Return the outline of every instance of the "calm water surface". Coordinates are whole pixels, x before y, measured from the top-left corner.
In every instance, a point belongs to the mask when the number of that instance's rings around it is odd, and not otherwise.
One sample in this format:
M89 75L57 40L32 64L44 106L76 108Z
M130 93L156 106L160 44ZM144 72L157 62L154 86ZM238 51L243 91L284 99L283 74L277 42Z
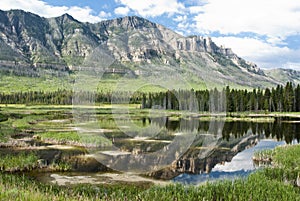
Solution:
M94 150L90 149L87 154L92 156L100 153L98 161L94 160L86 162L85 158L77 160L72 173L56 174L39 174L38 178L43 181L50 181L55 182L55 178L70 179L70 183L84 175L89 178L85 181L97 180L102 182L103 177L98 175L106 173L105 163L98 163L106 160L109 161L110 168L114 170L123 170L127 172L123 177L133 178L140 180L138 168L143 168L145 174L151 178L196 185L208 181L212 181L225 178L230 179L240 176L247 176L258 168L252 161L252 156L255 151L266 149L272 149L278 145L298 143L300 139L300 121L296 118L277 118L273 121L264 122L260 119L252 119L245 121L241 119L234 121L225 121L221 119L213 119L189 116L184 117L157 115L153 115L150 119L145 113L130 114L130 120L122 114L113 117L111 113L104 111L96 114L92 119L97 124L78 124L71 119L52 119L47 122L38 122L36 126L40 123L47 125L47 129L55 130L61 121L59 132L81 130L101 136L112 142L113 147ZM74 156L83 154L81 150L73 151L53 148L39 151L41 156L47 156L49 161L51 158L64 159L70 158L74 161ZM166 162L167 165L157 166L155 162ZM52 123L55 127L51 127ZM86 127L83 125L91 125Z

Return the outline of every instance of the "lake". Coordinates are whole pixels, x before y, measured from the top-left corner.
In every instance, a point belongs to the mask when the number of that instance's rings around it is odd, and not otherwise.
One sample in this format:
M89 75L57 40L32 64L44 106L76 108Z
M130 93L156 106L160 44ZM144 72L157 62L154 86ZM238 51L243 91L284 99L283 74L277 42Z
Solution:
M179 113L171 111L164 112L134 109L129 112L116 112L109 108L104 108L93 110L84 110L80 117L69 109L53 108L37 108L32 109L24 108L20 109L8 109L3 112L11 116L9 120L1 122L1 132L7 132L12 125L15 129L13 137L18 144L18 147L1 146L0 153L4 155L35 150L47 165L56 162L68 163L73 171L64 173L58 172L48 172L34 171L28 174L44 182L63 182L59 184L68 184L73 182L90 183L127 181L146 182L177 182L196 185L208 181L212 181L225 178L230 179L240 176L246 176L257 169L259 165L253 163L252 158L254 152L259 150L268 149L287 143L298 143L300 136L300 123L298 118L276 117L267 118L258 116L245 118L226 118L222 116L210 117L204 115L184 113Z

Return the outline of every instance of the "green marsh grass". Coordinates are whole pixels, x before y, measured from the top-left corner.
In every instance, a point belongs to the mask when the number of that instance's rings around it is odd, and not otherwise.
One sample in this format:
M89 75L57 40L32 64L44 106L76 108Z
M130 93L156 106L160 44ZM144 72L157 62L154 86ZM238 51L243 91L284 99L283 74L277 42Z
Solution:
M272 166L265 169L264 170L264 175L269 178L285 183L288 183L292 185L296 185L297 181L298 175L300 175L300 145L285 145L283 146L279 146L272 150L270 150L266 151L266 150L255 153L255 155L259 156L263 155L265 159L266 158L269 158L272 162Z
M273 162L275 167L280 167L286 169L295 170L299 170L300 172L300 145L285 145L283 146L279 146L272 150L265 150L257 152L254 153L254 157L261 158L270 158Z
M81 134L76 131L63 131L65 132L51 131L52 132L47 131L49 132L44 132L37 134L39 135L35 136L43 141L53 141L59 144L66 144L84 146L92 147L109 146L111 145L111 141L104 137L96 134L90 133L92 134Z
M65 172L70 171L72 170L72 166L69 164L65 162L60 162L58 163L54 163L49 166L49 169L53 171Z
M254 201L267 200L287 200L291 201L300 199L299 189L294 188L293 186L284 184L275 180L271 180L264 176L264 172L258 172L245 179L238 179L234 181L225 181L205 184L200 186L187 186L176 184L165 186L152 186L148 184L137 186L133 184L125 184L95 185L85 184L65 186L58 186L54 184L43 184L30 180L23 176L0 174L0 200L9 200L8 198L15 200L102 200L129 200L136 201L141 200L150 201L155 200L159 201L174 200L210 200L250 200Z
M61 143L65 143L69 141L70 142L78 142L80 141L80 137L76 131L67 131L63 132L51 131L42 132L37 135L38 136L39 136L41 140L53 140L57 141Z
M0 170L6 172L11 172L27 170L28 171L33 169L37 167L38 157L35 153L31 152L29 153L25 153L23 152L16 155L9 155L1 156L0 165Z
M271 162L273 158L274 154L274 151L269 149L265 149L267 150L258 151L254 152L253 160L258 161L267 162Z

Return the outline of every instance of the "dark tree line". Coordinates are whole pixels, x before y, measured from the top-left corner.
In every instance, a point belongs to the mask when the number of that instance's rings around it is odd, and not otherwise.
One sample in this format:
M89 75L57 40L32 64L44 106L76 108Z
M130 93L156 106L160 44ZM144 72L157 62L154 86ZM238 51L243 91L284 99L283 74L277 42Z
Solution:
M11 94L0 93L0 103L5 104L48 104L63 105L72 104L73 91L63 90L56 90L58 91L51 92L37 91L21 92L9 93Z
M233 112L256 111L285 112L300 112L300 84L294 87L290 81L285 86L279 85L274 88L267 88L264 90L258 88L251 91L244 89L232 89L228 86L219 92L217 89L196 91L192 90L178 91L171 91L156 93L143 94L142 103L142 108L160 107L165 109L180 110L195 110L196 107L198 111L223 112Z
M59 90L52 92L37 91L23 92L17 92L8 94L0 93L0 104L47 104L70 105L74 103L78 104L91 103L134 103L141 104L141 108L153 108L175 110L180 110L216 112L232 112L255 111L286 112L300 112L300 85L294 86L289 81L285 86L279 85L273 88L247 90L245 89L232 89L228 86L222 90L212 89L214 90L175 90L163 92L156 92L146 93L138 92L133 94L129 92L97 92L79 91L75 92L67 90Z
M0 104L31 104L66 105L78 104L93 103L109 103L113 102L118 103L130 103L140 103L141 101L142 94L138 93L132 94L128 92L119 92L115 93L107 92L97 92L97 93L89 91L76 91L76 92L69 90L59 90L51 92L39 91L19 92L9 93L11 94L4 93L0 93Z

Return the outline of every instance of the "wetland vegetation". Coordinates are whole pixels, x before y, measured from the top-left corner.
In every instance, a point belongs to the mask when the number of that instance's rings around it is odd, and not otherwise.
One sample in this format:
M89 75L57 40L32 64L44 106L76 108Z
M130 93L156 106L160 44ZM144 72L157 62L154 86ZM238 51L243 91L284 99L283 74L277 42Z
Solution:
M101 185L91 185L91 184L67 186L60 186L53 184L45 184L34 181L24 176L6 174L0 173L0 198L3 200L121 200L207 200L300 200L299 189L293 185L282 182L281 178L270 169L265 169L251 175L246 179L237 179L233 181L224 181L212 183L207 183L200 186L185 186L181 185L155 186L148 184L137 184ZM32 194L33 190L36 193Z
M196 186L185 185L168 182L162 185L147 180L143 181L120 180L112 183L94 184L71 184L62 186L52 182L43 182L37 179L34 172L41 174L49 172L57 173L66 171L80 174L88 171L95 172L113 172L115 171L100 164L97 160L88 158L89 153L97 144L103 151L112 143L126 153L151 153L163 148L182 132L195 129L199 132L209 132L211 122L223 121L222 132L218 139L220 141L211 152L211 156L218 159L208 165L209 158L199 160L195 158L203 146L203 142L196 137L190 149L181 158L181 164L185 164L186 170L177 164L174 170L177 175L184 173L196 174L210 170L215 164L230 160L234 155L250 146L254 146L256 141L265 138L293 143L299 141L300 133L300 126L298 122L299 114L267 113L269 114L253 115L249 113L231 113L231 117L224 118L212 117L205 113L197 115L178 111L167 111L162 118L161 114L145 109L141 110L132 105L129 111L131 121L136 128L120 127L114 120L112 109L104 105L85 109L94 115L97 121L88 122L84 125L78 125L73 115L71 106L47 106L1 105L1 148L0 199L6 200L68 200L199 200L299 200L299 188L296 181L299 176L299 145L279 147L272 151L255 152L255 156L261 161L265 158L272 162L271 166L254 172L248 177L231 180L203 183ZM139 136L139 129L146 128L151 125L155 125L160 131L154 136ZM78 128L90 128L89 137L94 136L91 141L86 142L84 137L78 135ZM193 160L198 167L194 167L185 162ZM124 130L132 135L130 136L124 134ZM102 134L100 137L96 135L100 130ZM196 169L204 164L202 170ZM123 114L118 114L121 120ZM169 174L167 168L164 173ZM36 193L32 195L32 188Z

